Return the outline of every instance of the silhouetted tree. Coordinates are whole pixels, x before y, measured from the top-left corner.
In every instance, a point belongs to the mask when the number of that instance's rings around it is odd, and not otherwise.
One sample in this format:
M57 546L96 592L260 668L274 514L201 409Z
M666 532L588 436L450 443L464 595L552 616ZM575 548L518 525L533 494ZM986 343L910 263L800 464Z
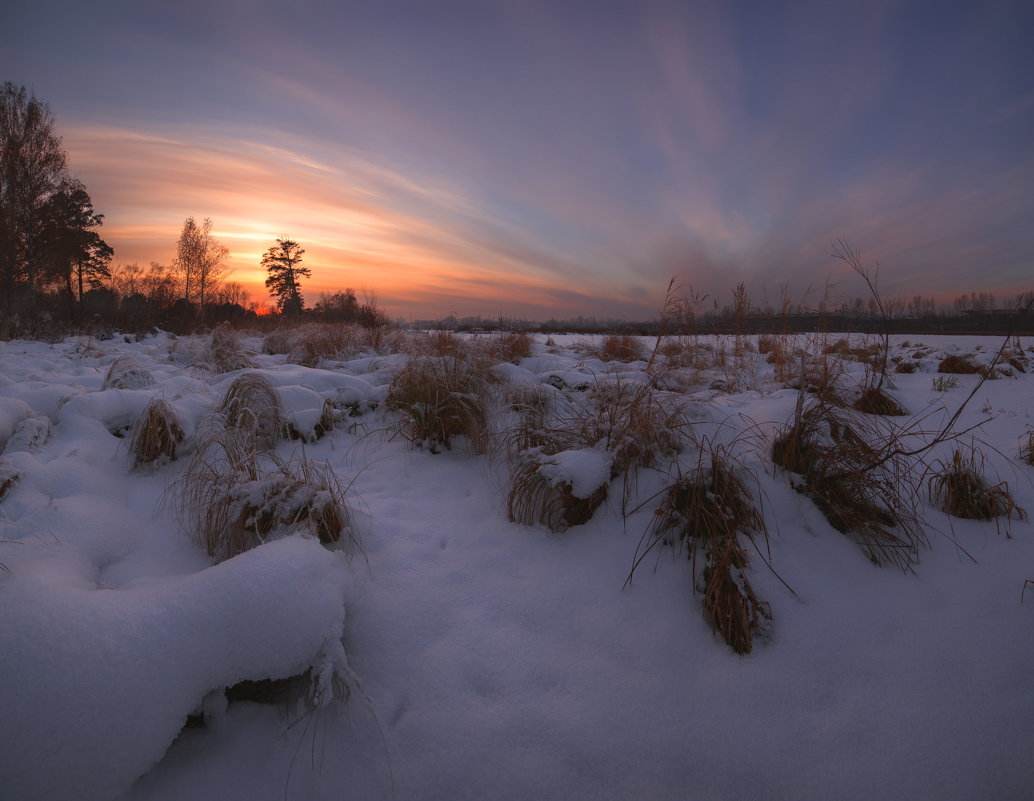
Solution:
M176 263L183 279L185 308L189 309L193 294L197 295L200 312L203 319L207 295L212 291L218 282L230 272L230 268L225 263L229 253L228 249L212 236L211 231L213 224L211 218L205 218L199 225L193 217L188 217L184 223L178 243Z
M268 275L265 283L271 295L275 300L278 311L286 316L295 317L301 314L304 307L298 279L311 275L309 268L299 266L305 251L296 242L286 239L277 239L277 245L268 249L262 258L261 265L267 269Z
M101 289L104 279L111 277L109 266L114 250L92 229L103 224L103 215L95 213L89 196L82 184L77 181L68 181L49 198L45 208L45 225L42 232L43 250L46 257L49 277L65 286L68 298L70 319L79 320L85 289Z
M66 155L54 130L54 120L48 105L38 100L23 87L6 82L0 90L0 281L6 301L8 314L12 313L17 284L24 282L27 288L30 320L35 324L36 296L42 277L41 239L45 220L44 210L49 199L60 187L65 176Z

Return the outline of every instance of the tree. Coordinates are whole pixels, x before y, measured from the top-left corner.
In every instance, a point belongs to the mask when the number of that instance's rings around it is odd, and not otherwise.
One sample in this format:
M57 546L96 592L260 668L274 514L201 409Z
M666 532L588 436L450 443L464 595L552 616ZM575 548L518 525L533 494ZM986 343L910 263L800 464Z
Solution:
M36 313L36 294L42 278L42 230L45 224L44 210L51 196L58 191L65 177L66 157L59 138L54 134L54 119L48 105L38 100L23 87L6 82L0 90L0 280L6 299L8 313L12 313L16 287L23 282L27 286L30 317L34 324Z
M265 283L271 295L275 300L278 311L286 316L295 317L301 314L304 307L299 285L299 278L311 276L310 269L299 266L305 251L296 242L286 239L277 239L277 245L268 249L262 258L261 265L267 269L268 275Z
M231 268L225 263L230 251L211 235L212 220L206 217L199 226L193 217L189 217L185 220L177 248L177 266L182 276L184 291L185 311L189 312L192 295L197 294L200 313L203 319L205 311L206 295L210 293L219 281L231 272Z
M95 213L91 199L82 184L77 181L67 181L48 200L44 212L45 224L42 234L43 246L49 277L65 286L68 298L70 320L78 319L77 310L81 310L85 289L101 289L103 281L111 275L109 266L114 250L92 229L102 224L104 215Z

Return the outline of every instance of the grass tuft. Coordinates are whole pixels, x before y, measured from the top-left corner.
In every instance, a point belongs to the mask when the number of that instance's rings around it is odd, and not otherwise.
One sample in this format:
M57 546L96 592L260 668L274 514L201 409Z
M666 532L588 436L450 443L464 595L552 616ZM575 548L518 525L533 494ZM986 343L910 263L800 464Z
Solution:
M215 560L228 559L260 544L273 534L306 530L325 544L341 542L349 556L362 547L352 523L352 516L334 472L328 467L317 466L306 459L285 461L274 453L262 454L256 451L251 437L241 431L222 428L214 419L206 425L199 445L184 476L172 485L165 500L173 505L175 515L188 534Z
M155 385L155 380L149 371L141 366L130 356L121 356L114 361L107 371L102 388L107 389L142 389Z
M489 379L485 365L478 359L462 359L452 356L412 356L392 381L385 402L386 408L396 414L394 431L419 447L427 446L432 453L438 453L442 448L451 449L457 438L463 437L473 452L482 453L487 445L487 398Z
M222 415L227 426L247 433L259 447L272 448L285 432L283 413L279 393L266 377L257 373L244 373L234 379L229 386L217 411Z
M867 387L853 404L855 410L868 414L887 416L906 416L909 412L885 391L877 387Z
M679 475L665 491L651 523L639 544L632 573L648 552L660 544L670 545L675 555L685 552L693 564L695 587L702 595L704 615L712 627L737 654L751 652L755 637L766 632L771 613L767 603L759 600L746 576L749 559L742 537L752 541L756 535L766 533L764 519L756 505L739 468L721 445L714 445L703 449L696 465L689 473Z
M938 365L937 373L948 374L977 374L980 370L980 365L973 361L971 358L954 354L948 354Z
M147 406L134 425L129 440L129 449L134 461L134 466L151 465L165 461L176 460L177 448L184 440L184 432L176 413L166 401L155 397Z
M209 348L209 360L213 369L217 373L231 372L237 370L250 368L254 365L249 355L244 350L240 333L233 328L227 320L218 325L212 330Z
M912 571L918 562L919 547L929 544L925 528L915 509L914 465L897 449L894 436L885 434L868 420L813 397L806 403L800 400L793 420L774 440L771 454L773 463L802 478L794 487L812 500L834 528L855 540L874 564L894 564L906 571Z
M927 480L931 499L942 511L959 518L979 520L990 520L1004 517L1008 522L1014 518L1026 520L1026 512L1016 504L1005 480L990 486L983 477L984 459L973 448L966 454L956 447L949 462L939 461L935 463L936 472Z

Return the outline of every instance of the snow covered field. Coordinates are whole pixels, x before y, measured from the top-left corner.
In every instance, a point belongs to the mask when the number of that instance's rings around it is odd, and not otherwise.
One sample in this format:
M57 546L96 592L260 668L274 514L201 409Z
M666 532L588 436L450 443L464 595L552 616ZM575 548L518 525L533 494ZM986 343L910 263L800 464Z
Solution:
M696 339L697 362L602 361L588 337L539 338L531 355L494 367L484 454L460 439L434 453L413 443L386 398L408 356L367 347L304 368L246 336L243 370L213 371L209 337L0 342L0 485L11 479L0 503L0 790L3 799L608 799L1022 799L1034 797L1034 585L1034 536L1027 519L980 521L949 517L923 491L913 500L929 534L912 572L876 564L771 462L771 441L795 413L798 396L755 349L733 358L733 340ZM590 408L603 386L649 387L651 374L665 403L677 404L698 435L727 441L756 496L769 538L758 537L745 575L773 618L748 654L736 655L705 619L690 560L658 546L625 582L669 476L697 462L692 446L610 483L608 497L586 523L557 532L508 520L507 486L514 459L504 446L515 387L544 387L573 408ZM351 508L364 555L272 523L261 545L218 562L176 520L174 494L229 386L241 374L262 374L275 389L298 439L280 439L271 460L330 467ZM1029 368L982 384L954 428L981 427L924 455L929 465L975 445L990 485L1004 480L1018 507L1034 513L1034 469L1020 459L1034 412L1034 372ZM953 352L987 365L1000 339L895 337L890 355L914 365L914 372L893 373L891 393L913 416L880 422L930 433L943 426L980 378L972 373L935 385L939 360ZM175 460L135 466L129 446L132 427L154 397L167 401L184 430ZM590 495L616 457L599 444L543 460L553 480L571 479L577 499ZM279 705L226 701L223 690L241 682L306 674L297 698ZM866 366L845 354L843 388L865 380ZM818 342L801 337L788 344L818 355ZM188 717L201 710L204 724L184 729Z

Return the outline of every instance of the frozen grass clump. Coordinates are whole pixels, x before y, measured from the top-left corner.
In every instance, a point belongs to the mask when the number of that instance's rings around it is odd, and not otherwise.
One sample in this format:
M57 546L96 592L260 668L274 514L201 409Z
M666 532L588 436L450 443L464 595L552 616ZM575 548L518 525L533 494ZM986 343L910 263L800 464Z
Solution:
M961 449L955 448L949 461L939 461L934 464L935 472L927 481L931 499L942 511L959 518L979 520L991 520L1004 517L1008 521L1014 519L1026 519L1026 512L1016 504L1005 480L990 486L983 476L984 468L984 459L973 448L966 455Z
M418 447L426 447L433 453L452 448L454 442L462 438L473 452L480 453L486 449L488 428L487 415L488 371L479 360L444 356L419 356L411 356L391 383L385 402L386 407L393 415L392 430Z
M227 427L247 432L259 447L272 448L284 433L284 417L279 393L269 380L259 373L245 373L232 380L217 411L223 416Z
M970 356L960 356L956 354L949 354L939 362L937 372L944 374L974 374L980 372L980 366Z
M531 449L522 453L520 461L511 474L507 500L508 517L513 522L528 525L545 525L551 532L558 533L589 521L595 511L607 498L610 478L610 456L604 451L591 449L562 451L555 453L546 453L539 449Z
M869 387L864 389L854 403L853 408L863 413L884 416L905 416L909 413L904 407L884 390L878 387Z
M114 361L108 370L101 389L127 389L131 390L144 389L154 385L155 380L149 371L138 364L131 356L121 356Z
M219 428L218 421L209 421L198 436L202 439L184 476L171 486L167 499L184 529L214 560L222 561L255 547L275 534L305 530L325 544L341 542L349 555L362 548L352 522L352 515L333 470L315 465L306 459L285 461L274 453L259 453L247 433Z
M644 355L643 345L637 337L629 335L607 335L600 346L600 353L603 361L612 361L631 362L641 360Z
M917 513L914 465L902 453L893 434L884 432L867 419L813 397L806 402L801 397L793 421L780 432L773 442L771 453L773 462L787 471L801 476L794 488L812 500L834 528L855 540L874 564L894 564L906 571L913 570L918 561L919 547L929 544L925 528Z
M178 446L184 442L184 431L177 415L172 407L163 399L155 398L148 405L134 424L129 437L128 446L134 461L134 466L151 465L176 459Z
M521 332L509 332L495 335L485 344L484 349L487 356L495 361L517 363L522 359L532 356L533 351L534 339L531 335Z
M13 432L2 449L2 454L9 454L24 451L36 451L45 444L51 435L52 427L50 420L47 416L40 414L32 414L19 422L15 427Z
M212 330L210 340L208 361L214 372L221 373L229 372L255 367L252 359L243 347L241 335L225 320Z
M771 614L768 604L757 597L746 575L749 559L745 542L753 542L756 535L767 535L764 520L743 477L743 470L721 445L708 445L703 448L695 466L686 473L680 473L662 493L652 521L640 542L629 578L648 553L659 545L671 547L673 554L686 553L693 566L694 590L702 595L704 616L712 627L738 655L749 653L757 636L767 636Z

